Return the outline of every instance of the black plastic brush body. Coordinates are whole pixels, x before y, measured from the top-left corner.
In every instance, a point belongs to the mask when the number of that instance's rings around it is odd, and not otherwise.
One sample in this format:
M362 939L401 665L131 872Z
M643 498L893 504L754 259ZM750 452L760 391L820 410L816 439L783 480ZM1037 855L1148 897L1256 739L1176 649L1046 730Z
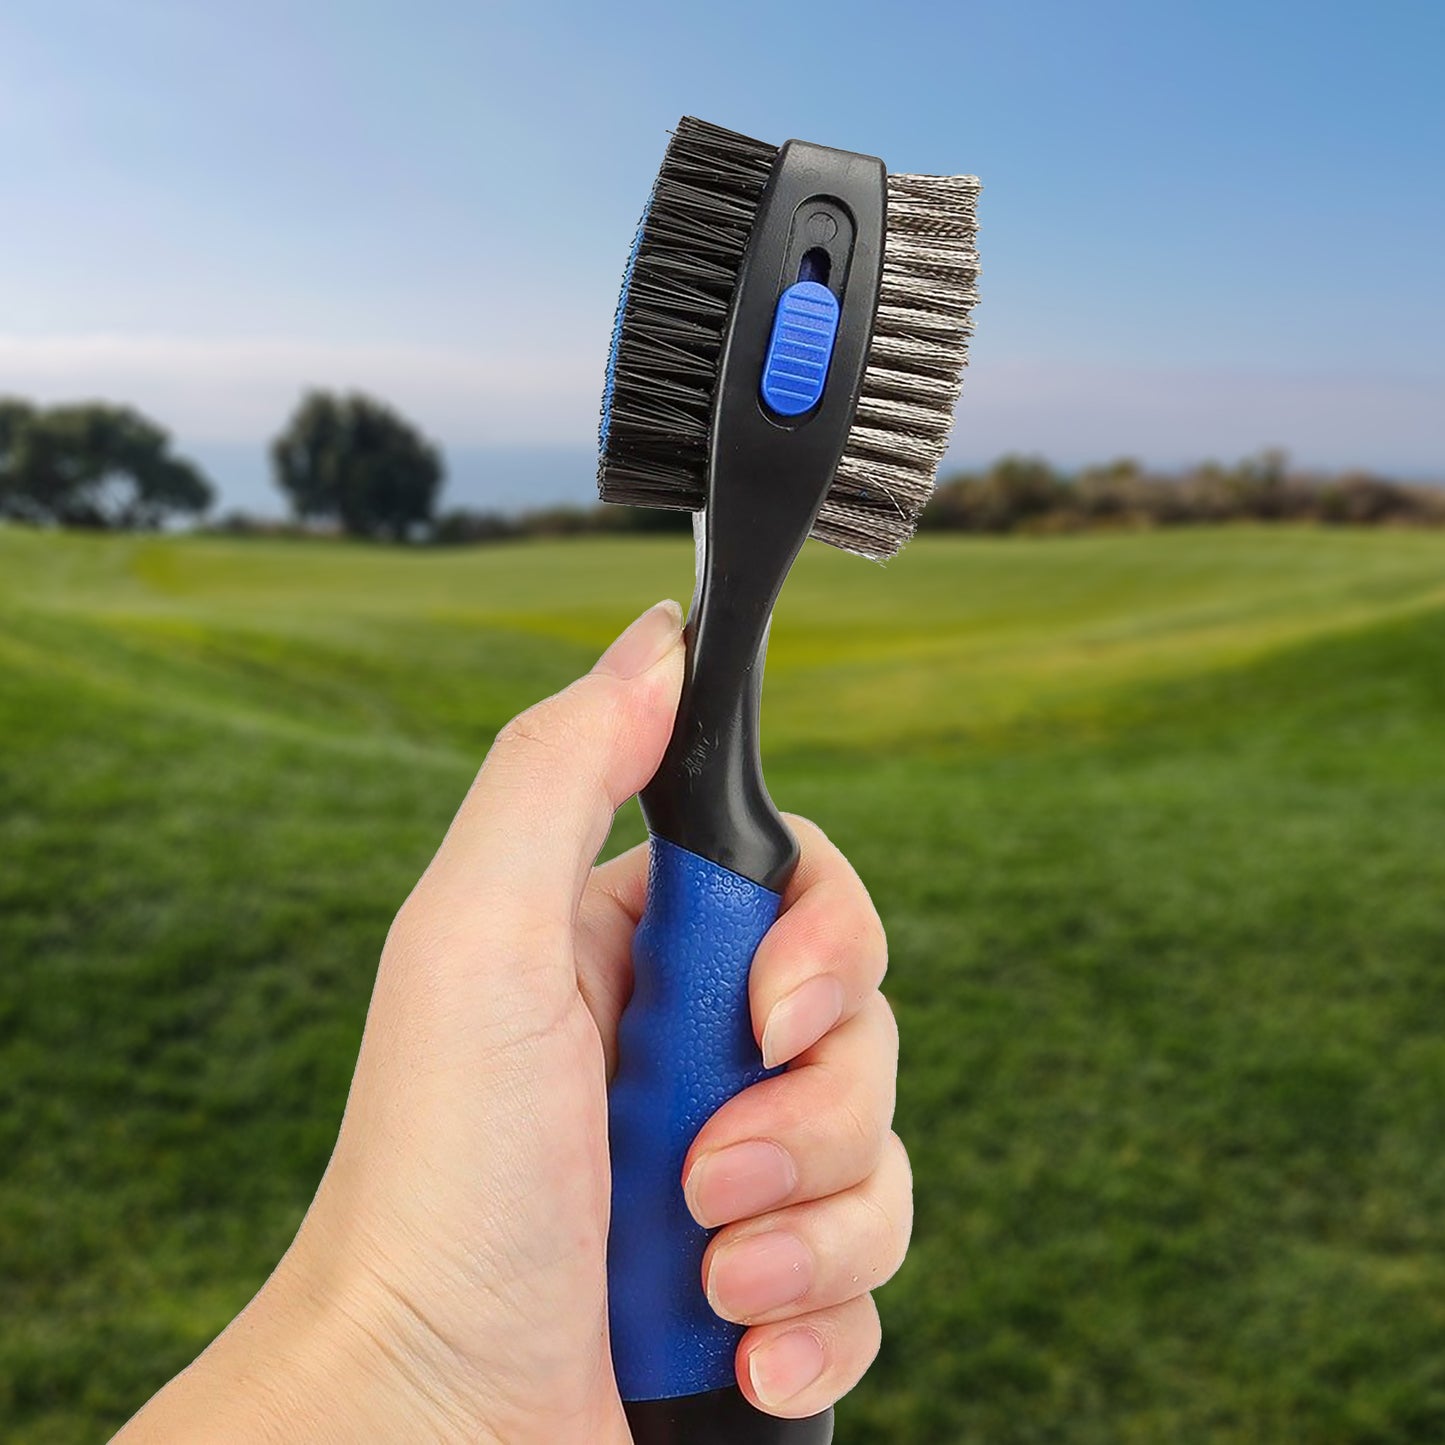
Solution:
M735 1353L743 1330L714 1316L702 1292L701 1263L708 1236L689 1216L680 1187L683 1159L699 1128L725 1101L766 1075L750 1026L747 980L753 954L777 913L799 849L765 789L759 754L759 706L769 618L786 575L809 532L872 557L891 554L910 535L946 440L962 367L973 288L972 178L948 178L921 204L918 178L889 178L880 159L794 141L778 149L687 119L670 145L624 281L604 403L599 489L606 500L697 509L698 579L686 630L687 668L674 731L662 764L640 799L653 842L647 907L634 944L634 993L619 1029L619 1067L610 1096L613 1208L609 1248L609 1295L614 1365L636 1445L823 1445L832 1438L832 1412L789 1421L756 1411L735 1384ZM901 196L900 251L887 254L890 201ZM893 315L892 342L879 334L885 316Z
M766 793L759 751L759 715L766 635L777 594L826 497L851 426L876 308L885 208L885 171L881 161L793 141L782 148L738 279L733 319L719 363L706 506L698 515L699 569L688 625L689 664L672 740L658 772L641 797L649 831L774 891L782 891L797 859L797 846ZM780 416L764 401L759 388L780 294L807 273L821 275L840 308L821 401L798 417Z

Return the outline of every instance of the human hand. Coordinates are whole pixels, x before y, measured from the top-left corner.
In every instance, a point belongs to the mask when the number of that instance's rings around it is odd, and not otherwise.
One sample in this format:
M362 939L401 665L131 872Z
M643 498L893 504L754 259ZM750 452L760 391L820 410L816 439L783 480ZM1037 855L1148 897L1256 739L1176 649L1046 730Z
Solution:
M668 603L644 613L584 678L504 727L431 864L397 916L385 946L338 1145L296 1241L261 1292L212 1347L120 1433L125 1445L159 1441L490 1440L513 1445L624 1445L631 1440L612 1376L607 1334L605 1252L609 1204L606 1083L615 1063L617 1024L631 987L630 939L645 902L646 849L592 867L616 808L652 776L668 739L683 671L679 610ZM703 1263L706 1294L719 1314L749 1326L737 1353L738 1384L755 1406L780 1416L810 1416L852 1388L876 1354L880 1326L870 1293L899 1267L911 1228L911 1184L905 1150L891 1130L897 1042L892 1014L878 990L887 957L883 931L865 889L847 862L814 826L795 819L802 860L751 969L750 1012L767 1061L789 1067L728 1102L703 1128L684 1163L685 1198L700 1224L718 1228Z

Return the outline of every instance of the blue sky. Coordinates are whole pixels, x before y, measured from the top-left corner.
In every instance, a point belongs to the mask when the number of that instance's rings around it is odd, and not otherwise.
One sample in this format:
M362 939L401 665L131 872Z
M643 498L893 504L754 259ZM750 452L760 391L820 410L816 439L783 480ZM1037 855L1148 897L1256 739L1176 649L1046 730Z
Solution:
M1445 5L1425 3L990 0L986 3L681 4L333 3L11 0L0 12L0 139L6 159L0 246L0 390L53 399L101 394L141 404L219 471L233 498L260 499L261 447L305 384L370 387L404 406L459 459L465 501L517 501L516 490L584 489L603 359L621 265L670 125L685 111L778 142L793 135L882 155L894 170L976 171L983 179L984 300L952 457L962 463L1021 448L1069 463L1128 452L1164 464L1281 443L1306 462L1445 476Z

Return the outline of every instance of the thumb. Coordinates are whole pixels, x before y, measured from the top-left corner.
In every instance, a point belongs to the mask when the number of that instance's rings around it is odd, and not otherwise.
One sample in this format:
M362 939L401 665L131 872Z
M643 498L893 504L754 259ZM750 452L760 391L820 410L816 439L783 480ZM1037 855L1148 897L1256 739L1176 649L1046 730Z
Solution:
M503 922L525 930L571 928L585 883L617 808L651 778L662 758L672 727L683 675L682 611L676 602L664 601L647 610L616 639L586 676L514 718L498 734L422 885L439 908L456 907L491 931Z

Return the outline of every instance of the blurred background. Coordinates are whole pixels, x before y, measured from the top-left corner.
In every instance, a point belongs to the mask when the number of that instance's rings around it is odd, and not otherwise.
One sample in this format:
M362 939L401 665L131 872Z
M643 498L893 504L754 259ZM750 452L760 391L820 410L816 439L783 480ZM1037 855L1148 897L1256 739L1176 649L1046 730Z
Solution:
M292 1237L334 1141L381 939L499 725L570 678L645 604L691 590L691 543L669 519L598 511L591 493L601 373L623 259L672 123L687 112L777 143L792 135L883 155L892 169L980 174L984 298L952 451L922 535L886 570L810 544L780 606L770 654L764 740L777 801L819 820L854 858L889 925L903 1052L898 1126L914 1153L919 1219L910 1263L880 1297L887 1339L875 1370L839 1410L839 1443L1374 1445L1445 1439L1445 479L1445 12L1435 3L1026 3L667 6L11 0L0 23L0 1031L0 1437L43 1444L103 1439L251 1296ZM608 847L643 836L630 806Z

